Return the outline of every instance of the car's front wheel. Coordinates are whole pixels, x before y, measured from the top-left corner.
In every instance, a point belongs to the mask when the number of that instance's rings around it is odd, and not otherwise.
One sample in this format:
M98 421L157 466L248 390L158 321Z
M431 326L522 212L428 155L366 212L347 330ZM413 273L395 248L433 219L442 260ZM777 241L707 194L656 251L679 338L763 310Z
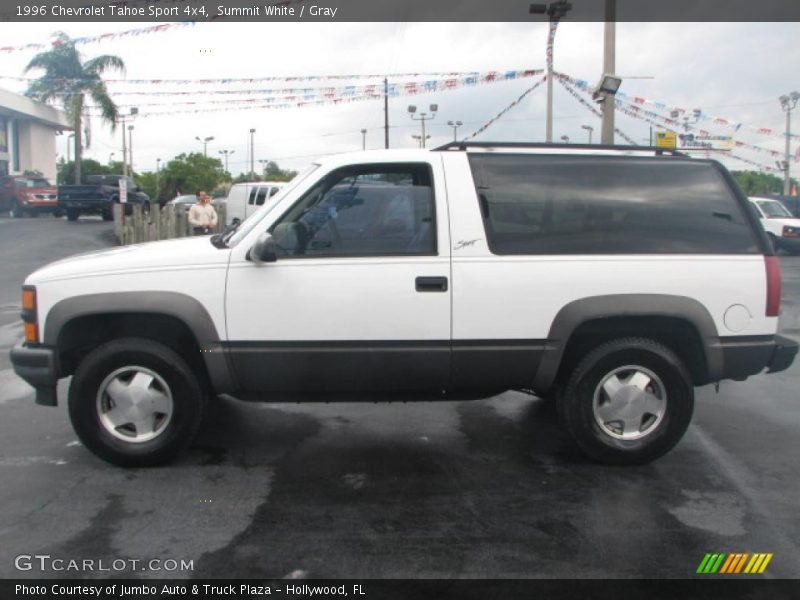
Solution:
M10 216L13 218L22 218L26 216L26 211L18 206L17 204L12 204L10 211Z
M80 213L77 209L71 208L67 208L66 210L66 214L68 221L73 221L71 222L77 221L78 218Z
M99 457L113 464L127 467L150 466L162 464L174 458L191 442L199 427L204 412L205 398L195 373L177 353L161 343L141 338L125 338L102 344L82 360L73 377L69 393L69 413L74 429L85 446Z
M621 338L599 346L587 354L571 374L563 394L559 398L559 412L568 430L580 448L591 458L606 464L640 464L649 462L667 453L683 436L691 420L694 400L694 393L691 377L682 361L674 352L662 344L648 338Z

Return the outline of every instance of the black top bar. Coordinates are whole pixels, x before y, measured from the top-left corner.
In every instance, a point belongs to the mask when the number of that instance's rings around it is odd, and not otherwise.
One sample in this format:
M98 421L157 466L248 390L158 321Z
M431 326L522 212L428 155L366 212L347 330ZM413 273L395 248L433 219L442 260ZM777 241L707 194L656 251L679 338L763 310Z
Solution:
M454 150L465 151L469 148L514 148L527 149L531 148L542 149L564 149L587 150L607 150L652 152L658 155L667 154L673 156L689 157L688 155L675 149L649 146L621 145L595 144L573 144L514 142L488 142L454 141L433 149L432 151L441 151Z

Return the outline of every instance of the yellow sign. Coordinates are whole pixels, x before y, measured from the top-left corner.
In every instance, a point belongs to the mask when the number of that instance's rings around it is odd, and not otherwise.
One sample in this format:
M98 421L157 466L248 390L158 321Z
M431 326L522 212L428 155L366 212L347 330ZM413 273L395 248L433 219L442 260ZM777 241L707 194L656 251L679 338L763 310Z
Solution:
M677 137L675 132L656 132L656 147L669 148L676 148L677 144Z

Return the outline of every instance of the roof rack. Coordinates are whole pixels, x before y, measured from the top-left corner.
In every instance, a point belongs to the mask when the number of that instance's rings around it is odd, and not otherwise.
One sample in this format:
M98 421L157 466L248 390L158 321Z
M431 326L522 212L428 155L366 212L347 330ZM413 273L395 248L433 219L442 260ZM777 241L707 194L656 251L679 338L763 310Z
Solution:
M454 141L433 149L431 151L448 151L452 150L465 151L471 148L504 148L535 149L552 149L591 150L613 150L627 152L633 151L638 152L654 153L658 155L664 155L688 157L688 155L675 149L649 146L625 145L589 144L532 143L526 142L486 142Z

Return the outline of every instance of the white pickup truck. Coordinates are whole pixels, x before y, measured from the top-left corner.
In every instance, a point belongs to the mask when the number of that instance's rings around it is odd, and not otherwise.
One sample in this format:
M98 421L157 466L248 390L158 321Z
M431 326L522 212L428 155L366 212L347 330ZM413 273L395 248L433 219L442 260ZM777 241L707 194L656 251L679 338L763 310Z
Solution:
M68 404L71 421L87 449L118 465L150 465L168 461L192 441L208 403L223 394L247 400L471 399L515 389L553 398L564 424L582 450L598 461L621 464L651 461L675 446L691 421L695 386L788 368L798 345L776 334L781 290L779 262L746 199L722 165L651 148L460 143L433 150L376 151L335 156L315 163L237 228L223 235L159 242L82 255L55 262L29 275L22 290L25 339L11 354L16 373L36 388L38 404L57 405L56 381L72 375Z

